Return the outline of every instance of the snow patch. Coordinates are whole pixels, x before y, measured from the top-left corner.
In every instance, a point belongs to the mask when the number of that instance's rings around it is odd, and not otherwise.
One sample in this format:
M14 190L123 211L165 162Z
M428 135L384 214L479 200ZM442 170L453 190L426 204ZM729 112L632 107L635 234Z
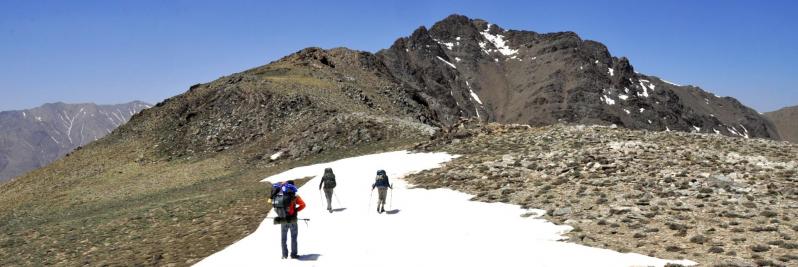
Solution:
M643 80L639 80L639 85L642 87L643 91L642 93L637 93L638 96L644 97L648 98L649 96L648 92L648 88L646 86L643 82Z
M604 95L599 99L603 102L604 102L609 105L614 105L615 103L615 101L606 95Z
M645 110L645 108L640 108L639 111L639 113L643 113Z
M439 44L445 46L448 50L452 50L452 49L455 44L451 42L443 42L439 40L435 39L432 40L436 41Z
M470 94L472 98L473 99L481 105L483 105L483 104L478 96L472 89L467 80L466 83L466 84L470 92ZM478 111L477 114L479 114Z
M439 56L436 56L439 60L445 63L451 67L456 69L456 66L453 64L447 61Z
M693 126L693 127L695 131L696 132L700 132L701 130L701 128L697 126Z
M539 217L547 211L535 209L522 209L517 205L471 201L472 195L442 188L434 189L412 188L402 177L410 174L438 167L456 157L445 153L424 153L412 154L405 151L398 151L350 158L296 168L268 177L264 181L273 182L304 177L314 177L297 192L307 205L298 217L312 219L307 223L299 222L299 251L307 260L280 260L280 231L270 218L265 219L253 233L199 262L196 266L475 266L515 266L531 264L537 266L662 266L669 262L686 265L696 264L690 260L669 261L632 253L621 253L606 249L589 247L568 242L561 242L572 227L565 225L556 225ZM377 196L367 190L374 181L374 173L379 169L385 169L395 186L388 196L387 214L378 214L374 211ZM338 177L347 177L338 183L333 208L340 210L329 214L323 200L317 196L316 187L326 167L332 168ZM446 227L430 227L430 218L435 218L436 223ZM515 244L510 246L492 246L498 242ZM474 214L490 214L490 216L474 216ZM427 241L419 243L419 236ZM526 218L521 214L534 214Z
M489 33L490 27L491 29L492 24L488 24L486 30L480 33L483 37L489 41L497 48L498 52L506 56L510 56L516 54L517 54L518 50L512 49L508 46L502 35L498 34L494 35ZM481 43L480 46L484 48Z
M455 61L458 62L462 61L461 60L459 57L455 57Z
M275 160L279 158L283 153L283 151L278 151L280 152L275 153L272 155L270 157L271 160Z
M614 72L613 68L608 68L608 72L610 76L614 76Z
M669 84L676 86L681 86L683 85L677 84L663 79L659 79L662 81Z
M631 112L627 109L623 109L625 113L630 114Z
M623 94L619 94L618 97L620 100L626 100L628 99L628 95Z

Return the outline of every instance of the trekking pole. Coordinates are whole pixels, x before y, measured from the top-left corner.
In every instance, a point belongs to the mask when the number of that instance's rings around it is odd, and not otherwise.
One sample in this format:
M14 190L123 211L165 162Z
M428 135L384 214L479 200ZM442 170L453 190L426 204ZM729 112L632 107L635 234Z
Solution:
M392 203L393 199L392 195L393 191L392 184L391 186L391 199L389 203L389 209L392 210L393 210L392 207Z
M373 193L373 187L370 193L370 197L368 203L368 209L366 210L367 214L370 209L370 205Z
M319 189L320 203L321 206L324 202L323 198L322 197L322 193L321 189ZM321 210L320 211L321 213Z
M339 207L343 207L343 206L340 201L341 200L337 197L337 193L336 195L334 190L333 193L333 194L336 200L339 205Z

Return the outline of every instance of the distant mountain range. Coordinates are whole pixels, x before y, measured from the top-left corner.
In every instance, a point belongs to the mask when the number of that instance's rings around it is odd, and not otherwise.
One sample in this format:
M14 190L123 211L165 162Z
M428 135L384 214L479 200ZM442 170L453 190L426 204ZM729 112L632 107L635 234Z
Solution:
M127 122L130 117L141 110L151 106L147 103L136 101L128 103L115 105L78 104L50 103L32 109L0 112L0 182L48 164L76 148L85 144L103 137L119 126Z
M776 111L770 112L765 113L765 116L769 118L773 123L777 129L781 139L795 143L798 143L798 106L792 106L783 108Z

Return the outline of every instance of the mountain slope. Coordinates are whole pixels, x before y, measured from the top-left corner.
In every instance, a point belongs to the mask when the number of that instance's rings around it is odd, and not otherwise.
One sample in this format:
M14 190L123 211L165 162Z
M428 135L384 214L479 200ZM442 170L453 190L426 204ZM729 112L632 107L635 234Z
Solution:
M541 34L529 31L506 30L482 20L453 15L429 28L421 27L408 37L398 39L390 48L377 53L396 78L414 88L424 91L425 98L442 122L451 123L459 116L483 118L488 121L537 125L546 125L559 122L616 125L632 129L665 130L722 134L732 136L778 138L773 126L756 112L730 97L718 97L693 86L678 86L655 77L636 73L627 59L612 57L604 45L595 41L583 40L573 32Z
M77 104L54 103L27 110L0 112L0 182L37 168L44 166L78 147L99 139L126 122L133 114L151 106L143 102L136 101L128 103L115 105Z
M310 47L267 65L224 77L212 82L193 86L187 92L164 101L133 116L130 121L108 135L49 165L17 178L0 187L0 265L71 265L82 262L92 265L142 265L189 264L207 256L249 233L257 224L266 210L264 198L268 191L256 178L308 161L327 160L407 146L429 138L436 130L425 109L394 83L382 76L385 72L373 55L346 49L323 50Z
M798 143L798 106L793 106L780 109L776 111L770 112L765 113L765 116L772 121L778 131L779 134L783 140L789 141L794 143Z

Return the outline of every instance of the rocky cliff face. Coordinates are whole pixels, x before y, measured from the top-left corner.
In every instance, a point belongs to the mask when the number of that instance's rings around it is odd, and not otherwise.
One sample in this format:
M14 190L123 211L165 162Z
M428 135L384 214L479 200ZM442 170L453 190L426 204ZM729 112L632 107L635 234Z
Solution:
M437 119L444 123L451 123L459 117L478 117L487 121L544 125L560 122L614 125L634 129L712 133L743 137L778 138L775 128L759 114L730 97L719 97L692 86L680 86L652 76L636 73L628 59L613 57L602 43L582 39L572 32L542 34L529 31L506 30L488 22L457 15L452 15L428 29L421 27L408 37L398 39L390 48L376 53L401 83L419 91Z
M798 106L791 107L787 107L776 111L765 113L765 115L775 126L779 134L783 140L789 141L794 143L798 143Z
M78 147L101 138L126 122L133 115L143 109L151 107L145 103L136 101L130 103L114 105L76 104L53 103L26 110L0 112L0 181L11 178L36 168L42 167Z

